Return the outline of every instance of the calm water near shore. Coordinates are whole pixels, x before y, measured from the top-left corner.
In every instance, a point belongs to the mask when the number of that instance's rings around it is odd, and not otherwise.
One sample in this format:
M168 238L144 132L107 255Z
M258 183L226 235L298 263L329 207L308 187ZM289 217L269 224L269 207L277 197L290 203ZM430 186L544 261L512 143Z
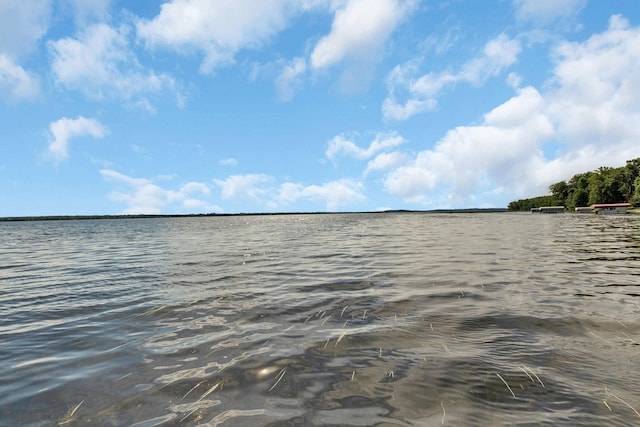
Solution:
M382 213L16 222L0 223L0 425L5 426L164 426L187 425L228 426L502 426L525 425L564 426L640 426L640 215L605 217L587 214L536 215L509 213L442 214Z

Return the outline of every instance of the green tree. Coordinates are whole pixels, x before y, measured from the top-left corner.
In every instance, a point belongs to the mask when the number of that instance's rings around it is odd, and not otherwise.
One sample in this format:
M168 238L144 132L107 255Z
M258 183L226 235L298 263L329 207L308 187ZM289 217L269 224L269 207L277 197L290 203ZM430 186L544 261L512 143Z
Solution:
M589 200L588 204L604 203L604 196L605 192L604 187L604 180L603 176L599 173L595 173L589 176L589 182L588 188Z
M575 207L585 206L589 205L589 179L593 172L588 172L574 175L568 182L568 194L566 206L572 211Z
M600 167L596 172L589 177L589 204L600 203L615 203L623 201L626 199L623 188L624 180L624 168Z
M555 204L555 198L552 196L540 196L534 198L526 199L522 199L515 201L510 202L508 206L508 210L513 211L529 211L533 208L544 206L549 206Z
M554 205L565 205L567 197L569 192L569 188L568 184L564 181L560 181L560 182L553 184L549 187L549 192L550 190L552 196L554 197L555 201Z
M579 206L584 206L597 203L614 203L627 201L640 207L640 158L627 161L625 166L617 168L609 167L601 167L594 171L574 175L568 182L561 181L549 186L550 195L518 200L509 204L509 210L529 210L533 207L553 205L563 205L571 210Z
M628 160L624 169L624 186L623 190L625 194L625 200L630 203L635 194L635 190L638 188L637 179L640 175L640 157L632 160Z
M605 176L605 183L607 203L615 203L628 201L628 197L626 192L625 177L625 167L611 169Z
M639 176L635 179L634 184L634 191L631 197L630 202L631 203L635 206L640 206L640 176Z
M568 209L572 210L577 207L589 205L589 191L585 188L571 188L569 192L567 199L566 205Z

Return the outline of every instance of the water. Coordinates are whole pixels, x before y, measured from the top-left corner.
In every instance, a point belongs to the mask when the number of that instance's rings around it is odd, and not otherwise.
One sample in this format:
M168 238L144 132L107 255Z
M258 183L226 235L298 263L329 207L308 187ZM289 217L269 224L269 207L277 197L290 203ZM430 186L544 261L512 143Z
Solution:
M524 425L567 426L640 426L640 217L580 215L379 213L375 214L257 216L0 223L0 425L171 426L175 425L244 426L320 425L381 426L501 426Z

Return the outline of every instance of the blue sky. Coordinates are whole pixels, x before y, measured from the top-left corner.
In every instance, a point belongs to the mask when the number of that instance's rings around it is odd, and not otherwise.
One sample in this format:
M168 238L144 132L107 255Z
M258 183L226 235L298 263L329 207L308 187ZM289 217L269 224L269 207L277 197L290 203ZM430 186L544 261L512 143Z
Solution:
M136 2L111 0L0 0L0 216L148 213L217 213L504 207L512 200L546 194L548 185L600 166L621 166L640 155L640 14L636 0L497 0L493 1L383 0L181 0Z

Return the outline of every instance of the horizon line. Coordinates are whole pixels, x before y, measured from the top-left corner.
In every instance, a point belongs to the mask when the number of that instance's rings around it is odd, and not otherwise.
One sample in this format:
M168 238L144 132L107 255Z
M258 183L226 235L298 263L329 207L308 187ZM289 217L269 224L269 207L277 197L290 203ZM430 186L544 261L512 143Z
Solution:
M106 214L84 215L36 215L0 217L0 221L6 222L13 221L34 221L57 220L80 220L103 219L130 219L163 218L200 217L219 217L242 216L274 216L297 215L324 215L351 214L373 214L396 213L462 213L485 212L507 212L509 208L462 208L450 209L444 208L442 209L419 210L399 209L391 209L376 211L302 211L280 212L252 212L230 213L214 213L170 214Z

